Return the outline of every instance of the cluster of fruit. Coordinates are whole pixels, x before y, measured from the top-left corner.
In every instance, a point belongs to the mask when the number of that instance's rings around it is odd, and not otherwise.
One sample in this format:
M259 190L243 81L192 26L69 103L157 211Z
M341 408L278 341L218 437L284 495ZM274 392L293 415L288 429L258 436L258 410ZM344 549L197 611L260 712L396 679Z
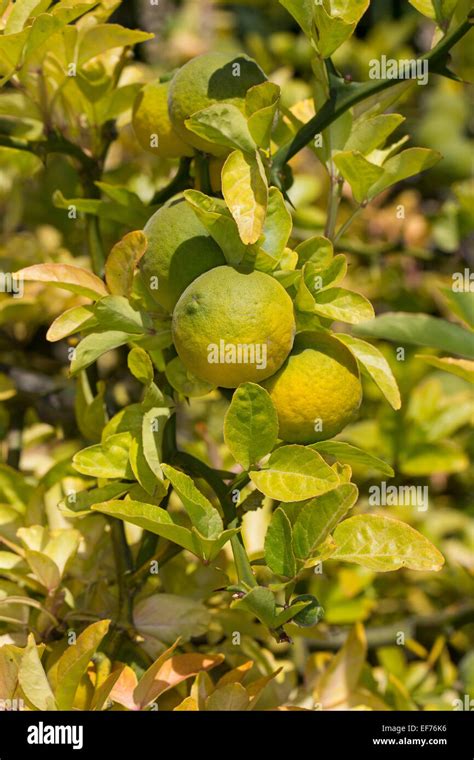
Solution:
M293 302L284 287L271 275L261 271L241 272L227 264L222 252L184 198L178 196L162 207L150 218L144 230L148 241L148 249L141 263L141 274L156 302L173 315L172 329L175 348L186 369L196 377L215 386L234 388L245 382L260 382L269 392L278 414L281 439L291 443L311 443L335 436L352 419L361 402L362 391L357 363L347 348L336 338L322 332L296 332ZM187 128L186 122L193 114L218 102L230 103L243 112L248 89L265 81L265 76L255 61L245 56L234 57L221 53L211 53L195 58L186 64L167 82L150 83L144 87L135 104L133 122L137 138L143 147L163 157L192 156L197 150L220 161L226 149L200 137ZM159 137L154 148L152 135ZM218 178L213 176L213 184L219 186Z

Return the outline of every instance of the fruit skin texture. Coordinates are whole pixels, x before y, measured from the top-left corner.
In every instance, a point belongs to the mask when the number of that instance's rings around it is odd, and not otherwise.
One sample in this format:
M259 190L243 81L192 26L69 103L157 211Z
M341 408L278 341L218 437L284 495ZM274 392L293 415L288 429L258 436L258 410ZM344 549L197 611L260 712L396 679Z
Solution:
M272 375L282 366L292 347L295 331L295 324L292 301L280 283L269 275L258 271L243 275L231 267L224 266L213 269L202 275L184 291L173 312L172 331L176 349L184 365L198 377L218 386L232 389L245 382L258 382ZM209 362L210 350L216 351L223 345L232 352L232 346L250 346L254 354L248 353L246 358L254 361L225 363L217 353L217 363Z
M157 80L145 85L135 100L133 108L132 123L135 134L141 146L145 150L162 158L177 158L185 156L193 156L194 150L178 136L171 123L168 111L168 99L170 82L161 83ZM150 147L150 136L156 134L158 138L158 147Z
M176 202L161 208L150 218L144 229L148 242L148 248L140 263L140 267L143 278L151 294L158 303L171 313L181 294L198 276L211 269L225 263L225 258L221 250L200 222L191 208L183 198ZM151 277L158 277L158 290L150 287Z
M248 89L266 81L266 76L255 61L243 54L232 54L217 52L212 52L197 57L189 61L177 72L172 81L169 93L169 113L171 121L177 133L183 140L201 151L217 156L229 153L229 148L216 145L192 133L185 125L185 120L195 113L219 102L231 103L243 112L245 107L245 97ZM240 76L233 76L234 64L240 64Z
M362 391L358 367L356 361L348 349L337 339L327 334L316 332L302 332L297 335L293 349L284 366L272 377L262 384L269 393L278 413L280 438L289 443L308 444L331 438L340 432L353 418L362 401ZM322 419L322 431L315 430L315 421Z

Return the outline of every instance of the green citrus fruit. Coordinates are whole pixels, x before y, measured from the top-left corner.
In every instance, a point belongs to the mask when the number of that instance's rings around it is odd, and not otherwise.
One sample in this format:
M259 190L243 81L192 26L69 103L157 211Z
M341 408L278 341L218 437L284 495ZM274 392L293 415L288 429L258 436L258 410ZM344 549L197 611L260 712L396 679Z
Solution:
M299 602L310 602L306 607L296 614L292 621L301 627L311 627L317 624L324 617L324 610L315 596L308 594L304 594L296 597L291 601L291 606Z
M157 80L146 84L140 92L135 100L133 108L132 122L135 134L142 148L147 151L163 158L175 158L185 156L192 156L194 152L191 146L182 141L171 124L168 111L168 99L170 82L161 83Z
M314 332L302 332L296 337L293 349L284 366L272 377L263 384L269 393L278 413L280 438L291 443L307 444L333 437L343 429L353 418L361 403L362 391L357 363L348 349L337 339L327 334Z
M197 278L184 292L176 305L173 315L172 330L176 349L183 363L194 375L213 384L227 388L236 388L240 383L263 380L276 372L282 365L291 349L295 331L295 325L292 301L280 283L269 275L258 271L243 275L231 267L222 266L211 270Z
M171 312L181 294L198 276L211 269L225 263L225 258L221 250L198 219L193 211L183 198L175 202L161 208L150 218L144 229L148 242L148 247L140 265L143 279L155 300L167 310Z
M244 112L245 98L248 89L266 81L265 75L256 62L244 55L212 52L194 58L187 63L177 72L172 81L169 94L169 112L172 124L180 137L195 148L213 155L224 155L229 152L228 148L216 145L198 136L187 129L185 122L191 115L212 105L219 102L231 103Z

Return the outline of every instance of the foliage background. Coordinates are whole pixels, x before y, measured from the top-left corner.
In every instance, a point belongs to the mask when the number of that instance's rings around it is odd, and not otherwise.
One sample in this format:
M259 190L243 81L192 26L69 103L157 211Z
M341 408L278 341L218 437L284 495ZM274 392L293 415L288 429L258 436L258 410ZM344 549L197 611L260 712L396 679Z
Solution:
M38 283L27 283L23 300L0 293L0 540L0 600L10 600L0 606L0 644L25 649L28 629L46 649L42 662L51 668L66 648L68 633L104 617L119 623L104 641L100 656L94 652L106 630L89 629L81 687L72 697L75 708L91 709L98 687L111 678L111 661L125 662L139 676L180 636L182 656L201 655L201 665L187 663L189 673L213 667L212 680L230 688L207 709L237 709L258 703L258 709L309 708L453 709L455 699L474 698L473 513L474 473L468 465L474 449L472 426L472 388L461 378L443 372L416 358L432 349L407 346L405 361L396 362L394 345L380 343L396 375L402 394L402 410L392 412L373 383L364 383L364 403L358 420L339 437L387 460L397 472L393 484L429 485L429 508L425 513L401 506L379 509L414 525L441 550L447 561L441 573L424 575L406 570L379 575L362 567L326 565L324 575L310 574L297 592L315 594L325 609L324 622L308 630L291 625L292 644L278 644L256 621L228 607L228 595L215 590L227 584L224 572L179 554L168 561L157 576L144 577L132 610L133 633L120 627L121 604L109 528L102 515L71 521L57 506L70 490L86 485L71 466L71 457L91 439L104 402L109 417L139 397L140 385L128 372L125 348L107 354L99 360L101 401L87 418L78 383L68 379L68 342L50 343L45 339L50 322L68 307L82 303L79 296ZM473 315L461 313L451 288L453 274L473 267L472 86L445 78L431 76L428 86L412 89L401 105L411 143L441 151L444 159L435 167L381 195L364 210L338 248L349 255L349 285L372 301L377 315L389 311L421 312L463 324ZM273 0L239 2L160 0L159 11L143 0L117 4L110 21L154 33L154 39L139 45L121 73L121 84L139 85L210 49L247 51L282 88L282 101L288 108L311 95L311 49L285 9ZM0 147L0 268L8 273L36 263L59 262L89 266L94 225L86 215L70 220L61 200L89 196L92 178L69 157L55 152L46 157L10 146ZM176 163L149 156L138 147L130 123L130 108L123 109L113 127L104 119L99 140L111 144L101 180L125 193L117 203L106 187L91 190L102 204L98 219L106 252L126 233L142 226L149 214L147 207L173 175ZM430 48L433 24L407 2L373 1L354 35L333 57L339 69L356 80L365 79L370 59L384 55L406 58ZM228 402L216 394L179 405L177 438L183 448L221 470L234 466L222 439L222 416ZM327 178L314 154L304 150L293 159L294 243L323 232L326 216ZM40 577L11 551L23 529L35 525L71 533L59 594L48 596ZM13 87L0 100L0 131L13 140L34 140L38 115L22 111ZM244 521L245 543L256 557L261 550L272 507L267 502L262 510L248 513ZM141 704L172 710L189 695L189 680L162 694L146 693ZM473 40L465 39L454 49L452 67L463 80L474 81ZM363 467L353 469L361 493L356 512L370 510L369 485L380 482L380 474ZM72 120L64 115L64 135L88 148L91 137L77 113ZM190 695L213 691L202 672ZM126 534L135 554L139 546L139 532L129 527ZM114 700L114 710L127 707L127 696ZM342 218L350 213L349 197L344 194ZM406 633L405 648L395 645L399 632ZM469 4L460 2L456 11L461 19ZM406 206L405 219L396 218L399 204ZM240 647L233 644L234 631L242 633ZM109 704L107 696L93 704L98 709ZM352 676L344 676L344 666L350 660ZM240 667L226 682L226 671ZM30 660L38 649L30 644Z

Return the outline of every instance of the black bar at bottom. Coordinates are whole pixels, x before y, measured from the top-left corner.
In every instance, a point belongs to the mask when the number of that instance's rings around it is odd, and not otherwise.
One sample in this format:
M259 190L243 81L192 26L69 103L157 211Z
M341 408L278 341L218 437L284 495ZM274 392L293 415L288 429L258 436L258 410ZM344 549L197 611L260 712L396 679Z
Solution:
M317 758L329 751L339 758L342 752L361 753L362 757L397 757L474 759L474 716L470 711L448 712L376 712L363 711L341 712L205 712L60 712L5 712L0 712L0 760L14 760L25 757L92 757L105 750L117 759L135 757L137 753L167 753L172 750L182 756L183 752L226 755L227 751L254 754L261 750L267 758L273 750L281 754Z

